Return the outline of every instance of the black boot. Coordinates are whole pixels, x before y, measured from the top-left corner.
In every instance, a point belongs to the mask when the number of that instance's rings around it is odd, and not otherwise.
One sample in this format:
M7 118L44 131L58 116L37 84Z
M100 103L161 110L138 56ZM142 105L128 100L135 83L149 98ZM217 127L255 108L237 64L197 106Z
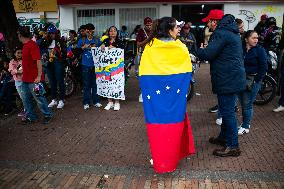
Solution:
M213 151L213 155L222 157L226 157L231 156L236 157L240 156L241 152L239 148L235 148L225 147L221 149L217 149Z

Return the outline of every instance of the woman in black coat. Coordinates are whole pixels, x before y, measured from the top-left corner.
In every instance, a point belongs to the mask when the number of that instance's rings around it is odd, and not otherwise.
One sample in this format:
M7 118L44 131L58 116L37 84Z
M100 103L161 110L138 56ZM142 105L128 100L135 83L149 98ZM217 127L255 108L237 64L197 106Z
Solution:
M257 44L258 42L258 35L256 31L250 30L244 34L244 45L243 47L244 63L247 79L247 85L245 90L240 93L239 98L242 108L242 123L238 131L238 135L242 135L248 133L250 128L250 123L252 119L253 115L253 103L259 90L261 87L262 80L266 73L268 65L267 64L267 55L265 51L261 46Z

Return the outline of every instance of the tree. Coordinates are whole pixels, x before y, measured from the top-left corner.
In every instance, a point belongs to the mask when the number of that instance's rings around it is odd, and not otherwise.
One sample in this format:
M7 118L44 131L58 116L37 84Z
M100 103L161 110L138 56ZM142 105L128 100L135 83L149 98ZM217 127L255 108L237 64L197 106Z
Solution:
M17 19L12 0L1 0L0 7L0 33L1 31L4 35L6 42L6 46L8 51L7 54L10 55L11 55L16 45L18 45L19 41L17 35L17 30L19 25Z

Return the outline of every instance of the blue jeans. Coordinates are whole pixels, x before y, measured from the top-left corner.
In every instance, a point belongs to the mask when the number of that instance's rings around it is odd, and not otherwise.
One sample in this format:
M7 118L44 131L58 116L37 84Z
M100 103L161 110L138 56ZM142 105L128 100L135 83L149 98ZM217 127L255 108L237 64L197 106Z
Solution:
M55 61L53 63L49 63L46 70L51 88L51 93L52 99L56 99L57 97L57 85L59 88L59 98L60 100L64 100L65 94L64 76L64 64L63 62Z
M18 93L22 101L23 97L23 91L22 86L23 82L21 81L15 81L15 86Z
M280 91L281 95L278 103L280 104L278 105L284 106L284 57L282 57L282 66L281 71L280 86Z
M239 147L238 141L238 137L237 120L235 112L235 103L237 98L237 94L233 93L229 94L217 94L219 109L220 112L222 116L222 120L223 124L221 126L221 130L219 136L220 139L226 139L226 146L231 148L235 148Z
M242 115L243 119L242 126L244 128L249 129L249 126L253 116L253 103L255 100L257 94L261 87L261 82L259 82L253 84L251 92L246 90L244 91L239 94L239 98L242 108Z
M90 104L91 104L91 98L94 105L95 104L100 102L99 96L97 94L96 76L95 72L93 71L94 67L90 67L82 65L82 70L83 88L83 105Z
M29 83L23 82L22 87L23 93L23 102L26 114L26 117L30 119L31 121L35 121L37 119L37 115L34 112L34 105L33 100L34 98L41 112L43 113L44 117L52 117L52 114L49 108L48 109L48 104L46 99L44 95L45 92L44 89L42 89L39 96L37 96L33 90L33 89L35 85L34 83Z

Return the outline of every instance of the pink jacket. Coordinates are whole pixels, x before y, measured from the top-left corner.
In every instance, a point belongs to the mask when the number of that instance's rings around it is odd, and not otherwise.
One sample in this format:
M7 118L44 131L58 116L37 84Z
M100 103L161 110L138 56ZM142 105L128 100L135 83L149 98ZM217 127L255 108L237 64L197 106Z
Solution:
M18 73L17 67L20 65L22 65L22 60L17 61L13 59L12 59L9 64L9 68L8 71L13 75L13 79L16 81L22 81L22 73Z

